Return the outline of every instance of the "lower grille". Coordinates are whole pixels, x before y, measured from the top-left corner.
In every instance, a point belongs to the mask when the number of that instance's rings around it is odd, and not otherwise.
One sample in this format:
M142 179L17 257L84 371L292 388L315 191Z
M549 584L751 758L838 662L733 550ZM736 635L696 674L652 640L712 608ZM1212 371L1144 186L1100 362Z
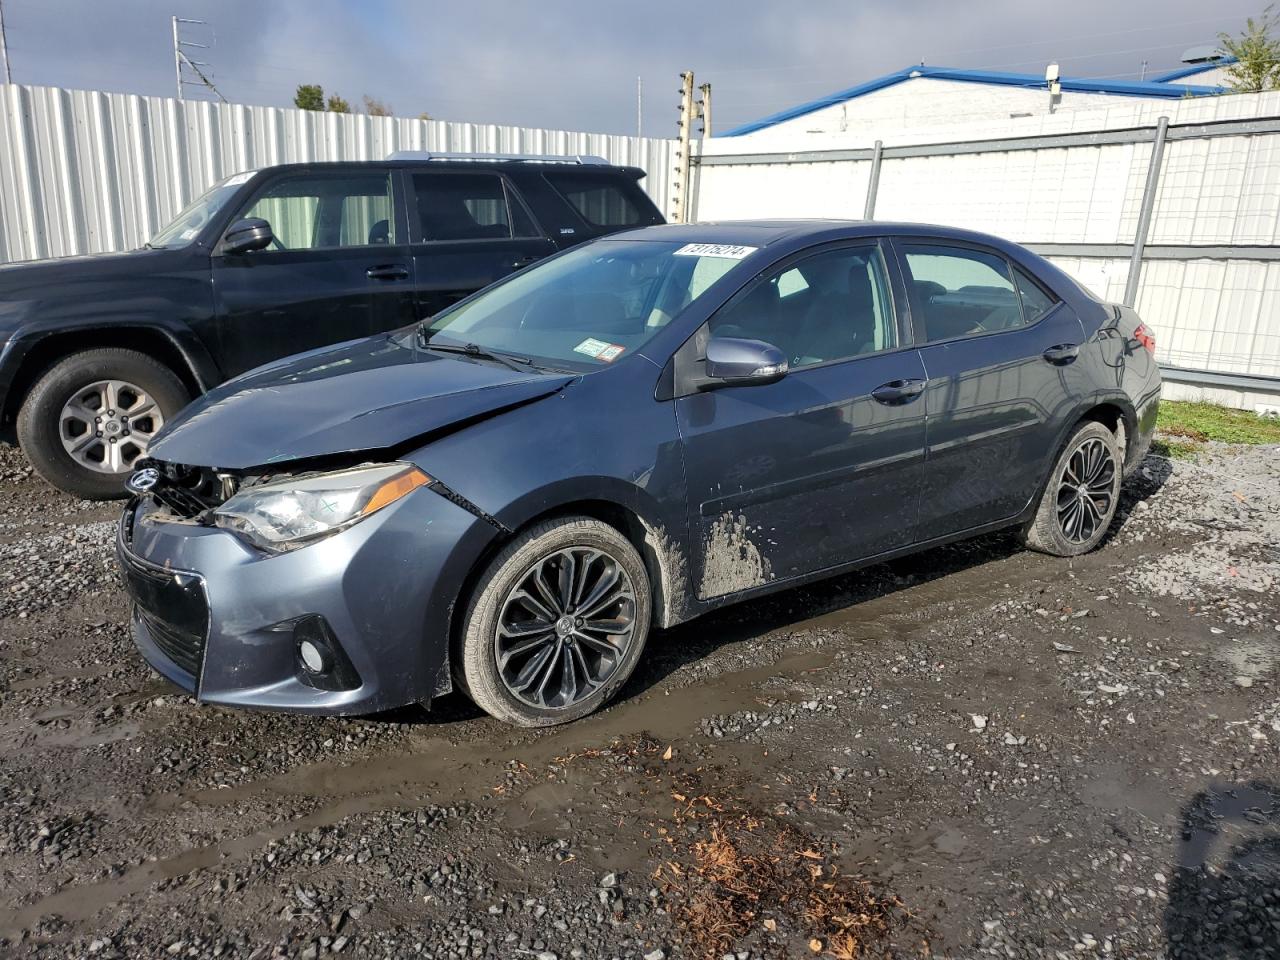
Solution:
M195 574L168 570L145 562L134 555L129 548L129 535L134 511L127 511L121 523L118 551L127 589L133 600L135 615L161 653L183 672L189 675L192 690L198 685L207 639L209 611L202 580Z
M205 640L204 635L188 633L160 619L140 606L135 606L136 614L158 649L176 665L198 682L203 659Z

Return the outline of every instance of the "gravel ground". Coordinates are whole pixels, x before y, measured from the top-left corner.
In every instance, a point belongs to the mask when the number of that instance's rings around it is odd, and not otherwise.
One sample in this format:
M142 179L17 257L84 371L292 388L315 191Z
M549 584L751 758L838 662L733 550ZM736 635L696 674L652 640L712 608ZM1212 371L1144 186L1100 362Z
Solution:
M39 485L13 450L0 447L0 925L0 957L308 957L757 958L795 956L1280 957L1280 448L1211 446L1195 463L1149 459L1127 490L1112 539L1098 553L1070 562L1021 552L1009 536L988 537L748 604L656 636L638 674L613 708L564 729L516 731L482 717L461 698L369 719L323 720L202 708L149 671L133 651L110 554L116 507L70 501Z

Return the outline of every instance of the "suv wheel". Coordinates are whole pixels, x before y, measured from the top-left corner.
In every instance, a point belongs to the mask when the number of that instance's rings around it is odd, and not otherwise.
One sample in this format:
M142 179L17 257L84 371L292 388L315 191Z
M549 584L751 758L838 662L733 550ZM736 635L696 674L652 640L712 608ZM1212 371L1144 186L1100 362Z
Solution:
M1121 483L1121 458L1115 434L1102 423L1088 422L1078 427L1071 436L1053 469L1034 518L1024 533L1025 544L1035 550L1057 556L1069 557L1081 555L1095 548L1106 534L1116 511Z
M124 481L160 427L190 400L185 387L171 370L145 354L121 348L100 348L72 354L55 364L37 382L24 400L17 421L18 441L37 472L60 490L89 499L109 499L125 496Z
M460 684L479 707L500 720L523 726L546 726L570 721L589 714L611 699L632 673L644 647L650 623L651 599L647 573L638 552L622 534L603 522L583 517L571 517L540 523L519 536L496 556L477 585L462 625Z

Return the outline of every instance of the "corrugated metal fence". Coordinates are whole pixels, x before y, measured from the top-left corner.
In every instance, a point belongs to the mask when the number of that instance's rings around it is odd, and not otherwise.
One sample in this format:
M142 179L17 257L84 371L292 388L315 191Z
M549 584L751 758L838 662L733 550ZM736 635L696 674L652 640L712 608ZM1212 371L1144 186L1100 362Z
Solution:
M241 170L287 162L383 159L395 149L541 154L596 154L616 163L639 166L649 173L642 183L661 210L667 209L673 141L517 127L328 113L14 85L0 85L0 262L127 249L140 246L213 182Z
M870 209L876 219L941 223L988 231L1024 243L1052 260L1100 295L1115 302L1124 299L1135 242L1144 228L1141 216L1159 115L1171 115L1162 162L1157 165L1153 207L1136 295L1136 308L1156 326L1159 358L1165 365L1226 374L1223 384L1243 391L1280 389L1280 384L1249 383L1251 379L1280 376L1280 94L1265 94L1114 109L1101 116L1081 112L1022 122L1004 121L981 130L941 129L884 132L883 146L816 147L812 138L716 138L705 144L694 179L695 208L698 219L786 216L861 217Z

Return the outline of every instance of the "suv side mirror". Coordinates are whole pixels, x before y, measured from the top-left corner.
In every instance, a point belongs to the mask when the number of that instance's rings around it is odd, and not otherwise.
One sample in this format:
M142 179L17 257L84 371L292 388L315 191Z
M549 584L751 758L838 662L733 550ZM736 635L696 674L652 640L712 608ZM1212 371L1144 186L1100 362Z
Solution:
M704 389L719 385L758 385L776 382L787 374L790 365L780 348L759 340L723 337L719 338L713 337L706 344L706 380L703 385Z
M225 233L222 245L223 253L237 255L265 248L273 242L274 237L269 221L257 218L246 218L234 222Z

